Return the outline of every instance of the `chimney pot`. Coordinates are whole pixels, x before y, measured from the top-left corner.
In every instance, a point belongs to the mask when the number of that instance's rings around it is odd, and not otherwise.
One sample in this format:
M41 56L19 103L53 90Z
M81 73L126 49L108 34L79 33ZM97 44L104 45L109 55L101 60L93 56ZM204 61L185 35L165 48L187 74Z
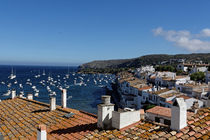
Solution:
M46 126L47 125L41 124L40 124L37 129L37 140L47 140Z
M107 105L111 103L110 101L111 97L112 96L106 95L104 95L100 98L102 99L102 103Z
M66 89L62 89L62 100L61 98L62 103L62 107L65 108L66 108L67 102L67 90Z
M53 93L53 95L50 95L50 111L57 109L56 108L56 97Z
M12 90L12 98L13 100L16 96L16 91L14 90Z

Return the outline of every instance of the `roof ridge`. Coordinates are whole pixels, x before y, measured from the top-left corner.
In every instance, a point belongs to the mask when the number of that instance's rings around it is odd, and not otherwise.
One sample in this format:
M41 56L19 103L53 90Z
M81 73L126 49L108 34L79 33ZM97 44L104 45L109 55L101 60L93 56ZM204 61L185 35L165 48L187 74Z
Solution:
M97 115L81 110L78 110L71 108L63 108L59 105L56 105L56 109L59 111L61 111L67 113L71 113L73 111L74 112L79 112L87 115L92 117L97 118ZM50 107L50 105L46 103L41 102L36 100L31 100L24 98L17 97L15 98L21 99L26 101L35 103L41 105L48 107ZM69 109L70 109L72 110L70 111Z

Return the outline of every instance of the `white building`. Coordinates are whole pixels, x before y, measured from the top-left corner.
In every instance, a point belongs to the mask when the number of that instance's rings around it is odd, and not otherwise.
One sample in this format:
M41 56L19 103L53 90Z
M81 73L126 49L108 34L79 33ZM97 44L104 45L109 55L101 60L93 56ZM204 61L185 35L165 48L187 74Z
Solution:
M192 108L192 107L194 103L194 102L198 102L198 108L202 108L204 106L204 102L201 100L195 98L189 97L183 94L179 95L175 98L172 100L174 102L176 98L183 98L186 103L187 110Z
M131 77L129 78L118 80L118 92L120 95L120 101L121 107L125 107L139 109L141 108L141 97L139 95L139 89L142 90L146 87L148 88L145 89L150 89L152 88L147 86L147 85L145 80L141 80L137 78Z
M169 125L172 130L174 130L178 131L187 126L187 111L186 104L183 98L176 98L172 106L172 108L168 108L157 106L150 109L146 111L146 118L152 121L156 121L155 122L164 124Z
M154 82L156 86L166 87L168 88L172 88L176 86L176 84L183 84L187 83L190 79L190 77L185 75L181 76L176 76L176 73L170 72L158 72L157 74L156 72L155 81L156 82Z
M146 119L148 119L155 122L165 124L170 126L171 124L171 109L169 108L158 106L156 106L152 108L147 110L146 113Z
M147 79L147 78L150 74L155 72L155 68L152 66L148 65L146 66L142 66L141 68L137 68L135 72L135 75L140 78Z
M178 70L182 70L182 71L191 73L200 72L206 72L208 69L209 64L192 64L180 63L182 64L178 64L177 67Z
M173 79L176 77L176 73L172 72L156 72L155 75L155 85L159 85L160 86L164 85L163 80L163 79L167 78L168 80L168 78Z
M209 89L207 84L203 83L204 84L193 82L191 83L189 83L176 85L176 89L181 92L184 93L186 93L189 97L193 97L201 99L203 96L207 94Z

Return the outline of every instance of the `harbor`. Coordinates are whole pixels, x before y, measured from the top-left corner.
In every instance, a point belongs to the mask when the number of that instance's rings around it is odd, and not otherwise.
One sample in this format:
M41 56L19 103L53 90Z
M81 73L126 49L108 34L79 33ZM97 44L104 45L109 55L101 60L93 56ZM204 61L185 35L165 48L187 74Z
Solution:
M54 95L59 98L61 95L59 94L62 89L67 89L67 98L68 102L67 106L75 109L82 110L92 113L96 114L97 104L100 103L100 96L106 94L106 87L115 80L115 76L106 74L77 74L77 67L45 67L21 66L14 67L8 66L1 66L0 81L0 99L4 100L12 97L11 96L12 90L15 90L17 94L25 97L29 94L33 94L35 100L40 101L45 103L49 103L49 95ZM61 104L61 100L57 100L57 104L59 105Z

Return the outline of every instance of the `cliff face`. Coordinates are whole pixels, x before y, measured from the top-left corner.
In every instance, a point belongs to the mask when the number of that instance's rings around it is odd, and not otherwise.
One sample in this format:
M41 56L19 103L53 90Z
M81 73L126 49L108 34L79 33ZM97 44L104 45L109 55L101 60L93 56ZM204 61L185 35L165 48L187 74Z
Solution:
M186 62L201 61L202 61L205 63L210 63L210 53L195 53L193 54L185 54L169 55L163 54L147 55L136 58L130 59L109 60L97 61L90 62L79 66L79 68L80 71L87 69L98 69L117 68L124 68L139 67L143 65L153 65L162 64L160 63L166 61L166 63L171 61L169 60L172 59L185 59Z

